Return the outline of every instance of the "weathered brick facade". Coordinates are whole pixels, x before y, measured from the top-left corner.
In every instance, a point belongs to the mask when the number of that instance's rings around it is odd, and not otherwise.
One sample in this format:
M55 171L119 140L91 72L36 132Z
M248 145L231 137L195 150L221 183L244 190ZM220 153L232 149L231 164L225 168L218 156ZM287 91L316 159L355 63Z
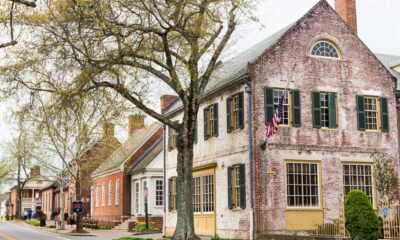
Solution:
M325 222L331 222L338 218L338 200L343 192L342 171L342 162L348 162L371 163L370 154L375 150L381 150L387 153L397 164L398 154L398 137L395 95L395 80L385 68L362 42L339 17L326 1L321 1L306 15L295 24L279 41L254 63L250 66L250 77L254 88L253 98L254 106L253 125L255 160L254 168L255 174L255 197L256 229L258 233L264 233L268 231L284 231L286 226L286 217L288 213L286 202L285 167L285 160L293 160L314 161L319 163L321 168L321 190L323 218ZM278 134L270 138L268 147L266 151L262 151L259 147L265 135L263 89L266 87L285 88L287 79L289 79L289 89L299 89L301 94L301 128L280 128ZM357 131L357 120L356 95L364 95L383 96L388 98L389 108L389 120L390 128L389 133ZM338 101L338 129L326 130L313 128L312 123L311 91L321 91L336 92ZM343 60L338 60L310 57L310 48L317 39L327 39L336 43L343 53ZM268 176L267 170L269 166L276 175ZM377 195L375 191L375 200Z

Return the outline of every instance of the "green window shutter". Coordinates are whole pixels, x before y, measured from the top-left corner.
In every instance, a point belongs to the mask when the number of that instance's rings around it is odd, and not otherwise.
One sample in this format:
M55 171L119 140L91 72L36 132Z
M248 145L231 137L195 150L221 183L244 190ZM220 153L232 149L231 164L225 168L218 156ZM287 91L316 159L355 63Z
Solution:
M232 130L231 121L231 99L229 96L226 100L227 114L227 131L229 134Z
M231 209L233 208L232 189L232 167L228 167L227 169L228 173L227 176L228 174L228 208Z
M239 171L240 191L240 208L245 209L246 207L246 185L245 178L246 180L245 168L245 164L241 164L239 167Z
M320 93L318 92L312 92L312 114L313 124L313 128L321 128L321 110L320 106L321 104L320 97Z
M244 127L244 93L242 92L240 92L238 96L239 104L239 113L238 111L239 117L239 122L238 124L240 129L243 129Z
M172 135L171 129L172 131L171 127L168 127L168 150L171 151L172 149L171 141L172 139L171 135Z
M197 143L198 142L198 138L197 125L197 121L196 124L194 128L194 143Z
M171 200L172 200L171 198L173 193L172 192L172 179L170 178L168 182L168 207L169 211L172 211L173 210Z
M175 130L173 131L174 133L174 137L173 135L174 139L174 147L175 149L178 144L179 137L179 133Z
M337 118L336 93L329 93L328 96L328 103L329 121L329 128L331 128L333 129L338 127L337 122Z
M214 124L214 130L213 135L214 137L218 137L219 132L218 127L218 103L217 103L213 105L214 117L213 126Z
M177 198L176 200L177 184L176 178L177 177L173 178L174 190L173 195L174 193L174 202L173 209L176 210Z
M382 132L388 132L389 130L389 121L388 104L388 99L384 97L382 97L381 100L381 128Z
M292 126L295 127L301 127L301 98L300 91L298 90L293 90L291 91L292 95Z
M357 115L357 122L358 130L360 131L364 131L366 127L365 116L364 100L364 96L356 96Z
M273 89L271 88L265 88L264 91L264 108L265 120L265 124L268 125L270 124L273 118L274 112L274 108L273 93Z
M209 138L208 133L208 113L209 109L208 108L204 108L203 112L204 114L204 140L207 140Z

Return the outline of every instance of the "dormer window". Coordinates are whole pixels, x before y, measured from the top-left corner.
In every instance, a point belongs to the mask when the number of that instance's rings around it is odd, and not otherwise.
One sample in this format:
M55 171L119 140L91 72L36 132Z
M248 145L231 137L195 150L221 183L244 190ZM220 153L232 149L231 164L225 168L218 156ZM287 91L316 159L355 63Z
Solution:
M342 57L342 55L340 51L335 45L333 42L326 40L320 40L314 44L311 50L311 56L323 58L335 59L340 60Z

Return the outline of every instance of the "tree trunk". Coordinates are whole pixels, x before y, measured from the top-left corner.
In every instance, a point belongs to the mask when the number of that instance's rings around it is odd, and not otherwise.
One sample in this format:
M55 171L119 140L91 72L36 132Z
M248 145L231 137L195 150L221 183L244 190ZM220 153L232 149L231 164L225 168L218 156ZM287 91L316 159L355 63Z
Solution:
M80 201L82 197L81 188L81 183L80 170L78 170L77 176L75 184L75 201ZM76 223L77 229L76 227L77 232L81 233L84 232L83 227L82 218L83 218L81 213L77 214L76 215Z
M197 114L192 113L198 111L187 111L183 119L183 125L179 133L178 139L176 147L178 152L177 157L177 167L176 190L176 199L177 223L173 239L176 240L184 240L201 239L196 236L194 228L193 207L193 189L192 185L193 177L193 152L195 125L197 121Z

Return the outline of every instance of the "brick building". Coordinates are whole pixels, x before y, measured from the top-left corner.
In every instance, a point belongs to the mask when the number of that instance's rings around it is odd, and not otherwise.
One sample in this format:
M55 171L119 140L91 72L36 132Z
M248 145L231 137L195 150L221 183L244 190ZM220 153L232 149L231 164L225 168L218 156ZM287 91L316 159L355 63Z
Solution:
M92 173L92 193L91 216L105 224L113 224L128 219L131 214L131 180L128 170L137 159L144 154L144 152L162 136L162 129L159 124L155 123L147 126L144 123L144 116L138 115L133 115L129 117L128 132L128 139L103 163Z
M51 180L41 174L39 166L35 166L31 168L28 179L21 190L22 191L21 208L21 212L19 217L23 217L23 213L29 209L35 212L42 209L42 204L41 189L43 188L52 182ZM18 201L17 186L15 186L10 189L10 206L12 215L17 215L17 203Z
M374 185L373 164L370 154L375 151L382 151L392 159L398 169L398 126L396 102L397 79L399 75L395 72L400 58L395 56L376 55L358 38L355 1L339 0L335 3L338 14L325 0L321 0L299 20L230 60L219 65L208 86L200 107L197 130L198 139L194 149L194 217L196 234L216 236L226 238L248 238L254 228L254 235L284 234L301 230L312 230L322 224L335 222L339 217L339 201L352 189L361 189L366 193L374 207L380 214L379 197ZM166 236L172 236L176 223L176 214L174 210L174 178L176 174L176 152L174 148L174 131L170 129L167 133L169 150L166 156L166 177L168 181L168 211L166 215ZM268 144L264 145L266 127L270 124L275 110L281 97L283 101L283 115L278 133L268 140ZM173 120L180 120L181 103L177 100L164 113ZM254 188L254 201L251 201L251 182ZM254 220L251 210L254 203Z

